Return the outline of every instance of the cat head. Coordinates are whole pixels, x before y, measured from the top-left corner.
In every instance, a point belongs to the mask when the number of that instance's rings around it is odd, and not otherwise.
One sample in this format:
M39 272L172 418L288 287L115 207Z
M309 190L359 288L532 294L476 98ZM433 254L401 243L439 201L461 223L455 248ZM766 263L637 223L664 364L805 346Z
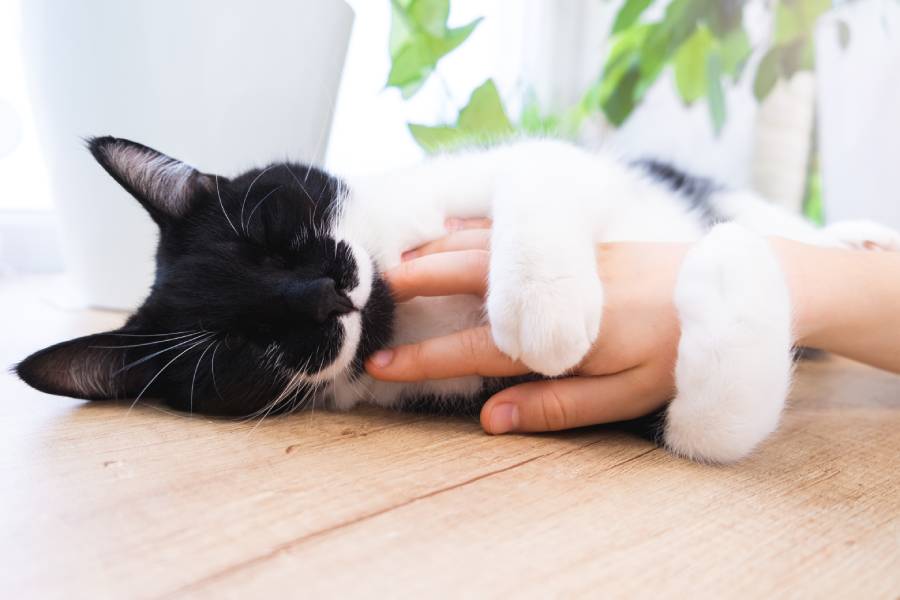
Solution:
M150 148L124 139L101 137L88 140L89 149L101 166L145 208L160 229L155 280L148 298L121 329L66 341L34 353L16 366L17 373L26 383L44 392L87 399L161 398L176 409L209 414L245 415L296 408L315 389L341 375L358 376L364 358L388 342L393 311L391 296L366 252L336 232L347 189L341 181L312 166L280 162L230 178L207 174Z

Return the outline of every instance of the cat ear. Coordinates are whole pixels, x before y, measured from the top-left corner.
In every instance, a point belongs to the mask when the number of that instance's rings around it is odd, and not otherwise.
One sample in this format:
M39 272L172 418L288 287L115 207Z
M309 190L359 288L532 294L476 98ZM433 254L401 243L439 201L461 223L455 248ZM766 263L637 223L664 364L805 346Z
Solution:
M168 348L182 340L171 341L171 336L142 335L119 330L72 339L35 352L16 366L16 373L25 383L45 393L94 400L136 397L156 373L157 363L155 353Z
M158 223L169 218L178 218L188 213L199 195L215 191L217 182L214 177L200 172L189 165L136 142L105 136L87 139L89 151L105 170L143 205Z

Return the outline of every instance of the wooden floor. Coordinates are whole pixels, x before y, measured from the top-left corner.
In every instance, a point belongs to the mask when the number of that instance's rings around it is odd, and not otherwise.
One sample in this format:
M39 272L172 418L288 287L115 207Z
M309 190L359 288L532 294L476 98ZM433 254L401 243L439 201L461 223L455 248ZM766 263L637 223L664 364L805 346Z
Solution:
M5 373L0 380L2 419L0 466L0 595L5 598L46 598L363 596L428 598L444 596L527 597L712 597L898 598L900 583L900 378L837 359L802 365L791 405L778 435L750 460L728 468L702 466L676 459L645 442L605 430L585 430L555 435L487 437L473 421L366 410L345 414L317 412L251 424L189 417L142 405L88 404L34 393ZM45 343L118 324L121 314L65 310L51 302L55 281L0 281L0 359L5 367Z

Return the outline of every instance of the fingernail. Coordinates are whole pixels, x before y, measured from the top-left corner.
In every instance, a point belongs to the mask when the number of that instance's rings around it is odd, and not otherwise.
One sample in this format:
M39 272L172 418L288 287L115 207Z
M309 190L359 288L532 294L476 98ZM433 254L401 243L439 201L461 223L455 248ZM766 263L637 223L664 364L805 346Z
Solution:
M519 424L519 414L517 406L510 404L500 404L491 410L490 421L491 434L502 434L516 429Z
M445 221L445 228L450 232L454 232L463 229L463 223L462 219L454 218L450 218Z
M403 253L402 252L401 258L401 262L405 262L412 259L416 258L417 254L417 250L411 250Z
M394 355L394 350L381 350L372 355L370 362L377 367L381 368L385 367L389 365L393 359Z

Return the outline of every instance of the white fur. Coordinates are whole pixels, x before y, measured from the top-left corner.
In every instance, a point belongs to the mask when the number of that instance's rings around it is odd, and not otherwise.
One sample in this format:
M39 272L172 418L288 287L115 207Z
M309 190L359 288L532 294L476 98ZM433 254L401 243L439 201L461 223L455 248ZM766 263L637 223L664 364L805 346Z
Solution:
M871 250L900 251L900 233L894 230L870 221L860 220L854 220L829 225L823 229L822 234L827 238L825 242L848 248Z
M682 328L675 374L677 395L668 408L663 441L672 452L691 458L716 462L730 462L744 457L776 428L789 388L792 361L791 314L787 286L775 257L764 239L733 223L717 226L688 252L679 275L674 298Z
M595 242L620 240L695 241L704 236L702 218L664 186L602 154L592 154L558 141L525 141L493 149L434 158L416 167L380 176L350 179L350 192L341 208L335 236L352 242L357 263L387 269L399 264L402 252L445 234L446 218L493 217L487 311L496 343L501 349L543 375L559 375L579 364L601 331L603 292L594 257ZM889 248L900 248L897 233L873 225L816 230L800 218L787 214L748 192L718 192L713 200L722 213L737 224L716 227L689 255L679 279L676 300L683 325L676 375L678 394L670 407L665 430L665 444L676 453L703 461L734 461L744 456L775 428L787 394L791 367L789 298L776 261L759 235L777 235L821 245L861 246L868 240ZM473 297L418 298L397 308L394 343L412 343L484 323L484 305ZM354 381L339 375L330 390L335 406L346 409L363 400L389 406L418 394L445 397L474 394L482 384L478 376L405 385L377 382L365 375ZM348 347L358 336L351 321L346 320ZM371 284L371 272L362 267L360 290ZM365 294L350 295L357 307Z
M148 149L144 150L124 141L103 147L103 152L115 169L134 189L167 213L178 216L187 211L191 178L198 172L192 167L182 162Z
M362 318L359 311L365 306L371 293L373 280L373 264L367 253L357 245L344 238L341 234L337 233L334 237L348 245L353 256L357 269L357 274L359 282L353 289L348 291L347 295L357 311L343 315L338 319L344 331L344 339L341 349L333 362L325 368L312 375L304 377L303 382L318 383L333 380L350 366L354 358L362 336Z

